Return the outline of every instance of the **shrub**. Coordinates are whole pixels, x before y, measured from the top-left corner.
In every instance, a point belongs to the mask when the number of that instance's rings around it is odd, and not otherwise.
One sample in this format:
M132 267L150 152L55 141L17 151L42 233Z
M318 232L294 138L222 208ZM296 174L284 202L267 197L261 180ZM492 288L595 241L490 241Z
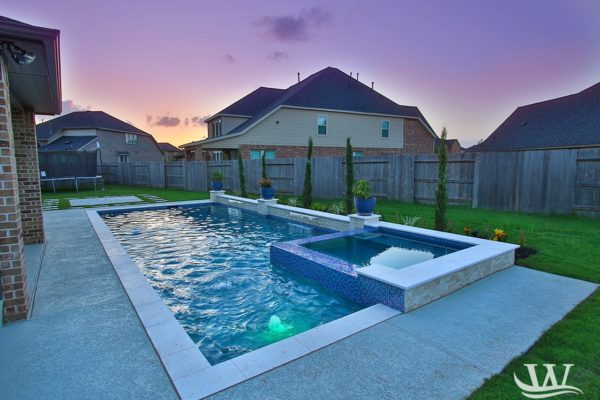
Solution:
M215 182L222 182L223 180L223 175L218 171L214 171L211 176L211 180Z
M355 197L363 199L369 199L371 196L371 187L369 182L365 179L361 179L356 182L353 187L352 191Z
M287 204L290 206L295 207L299 205L299 201L297 197L289 197L287 200Z
M434 229L441 231L448 231L448 226L447 215L448 197L446 187L446 170L447 164L446 143L447 131L445 126L442 131L441 138L438 150L439 157L438 168L438 183L435 195L436 203Z
M272 180L268 178L261 178L259 181L259 183L260 187L265 188L271 187L272 185Z
M345 195L346 209L347 214L351 214L353 212L354 208L353 194L352 191L354 184L354 178L353 155L353 151L351 143L351 140L348 136L346 144L346 191Z
M304 182L303 199L303 206L308 208L312 203L312 168L311 166L312 160L313 142L312 137L309 137L307 153L307 158L305 168Z
M340 202L335 202L330 205L329 207L329 211L336 214L343 214L345 207L344 209L344 205L342 201L338 201Z
M328 212L328 205L324 203L320 202L313 202L311 209L318 211Z
M238 150L238 169L239 179L241 194L242 197L247 197L246 186L245 182L244 169L243 161L242 157L241 150Z
M416 224L421 218L420 216L403 216L401 220L403 225L411 226L415 226Z

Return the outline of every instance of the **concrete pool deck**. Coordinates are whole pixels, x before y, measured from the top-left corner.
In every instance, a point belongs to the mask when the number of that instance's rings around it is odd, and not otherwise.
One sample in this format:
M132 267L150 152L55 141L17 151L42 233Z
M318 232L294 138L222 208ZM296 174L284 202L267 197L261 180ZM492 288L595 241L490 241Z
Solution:
M408 314L400 315L213 396L222 399L249 398L283 399L322 398L446 398L464 398L492 375L501 371L510 360L528 349L540 335L596 289L594 284L519 267L513 267L493 275ZM0 368L18 372L9 379L0 377L2 396L15 399L54 398L177 398L176 394L83 209L44 212L48 240L41 265L36 296L31 320L9 324L0 329Z

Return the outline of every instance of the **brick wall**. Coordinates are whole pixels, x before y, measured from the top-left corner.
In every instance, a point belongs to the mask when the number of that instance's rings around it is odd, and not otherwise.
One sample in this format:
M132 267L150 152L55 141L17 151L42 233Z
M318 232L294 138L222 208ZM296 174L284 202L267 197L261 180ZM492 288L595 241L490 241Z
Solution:
M28 306L28 295L26 287L26 276L23 257L23 244L21 218L17 180L17 165L15 156L7 71L4 61L0 57L0 278L2 289L2 297L4 301L4 320L9 321L27 318Z
M250 159L250 150L275 150L276 154L276 158L289 158L306 157L307 150L307 146L284 146L242 145L240 147L243 159ZM404 153L403 149L393 148L374 148L354 147L353 145L353 152L362 152L364 157L390 154ZM336 156L345 156L346 152L346 147L313 147L313 157Z
M37 147L35 131L35 114L31 111L12 110L12 123L14 140L19 193L19 202L20 208L24 244L41 243L44 241L44 234L41 204L40 181L39 173Z

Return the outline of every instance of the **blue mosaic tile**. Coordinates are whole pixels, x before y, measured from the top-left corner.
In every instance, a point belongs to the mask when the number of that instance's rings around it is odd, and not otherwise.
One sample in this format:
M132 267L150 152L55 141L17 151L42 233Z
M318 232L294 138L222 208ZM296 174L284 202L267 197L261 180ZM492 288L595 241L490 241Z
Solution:
M303 244L345 236L350 234L366 232L362 229L353 231L339 232L286 242L272 244L270 250L271 260L273 264L286 269L298 275L318 283L322 286L333 291L349 300L365 306L381 303L404 312L404 291L400 288L385 283L356 273L357 266L345 261L314 251L302 246ZM367 231L373 231L370 227Z

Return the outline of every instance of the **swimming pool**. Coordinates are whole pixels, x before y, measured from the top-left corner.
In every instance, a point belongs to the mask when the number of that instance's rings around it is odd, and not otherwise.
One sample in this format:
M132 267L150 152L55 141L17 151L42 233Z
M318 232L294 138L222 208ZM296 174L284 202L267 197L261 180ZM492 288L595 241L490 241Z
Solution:
M320 241L304 243L303 247L344 260L358 267L365 267L373 265L380 265L395 269L401 269L422 262L453 253L471 246L470 245L448 241L441 243L430 238L420 237L409 237L398 233L394 233L381 231L362 232Z
M273 266L269 260L269 248L272 243L322 235L327 231L276 218L270 218L220 205L191 206L126 212L103 213L102 218L114 235L132 258L210 363L217 364L360 310L361 306L347 300L315 283Z

